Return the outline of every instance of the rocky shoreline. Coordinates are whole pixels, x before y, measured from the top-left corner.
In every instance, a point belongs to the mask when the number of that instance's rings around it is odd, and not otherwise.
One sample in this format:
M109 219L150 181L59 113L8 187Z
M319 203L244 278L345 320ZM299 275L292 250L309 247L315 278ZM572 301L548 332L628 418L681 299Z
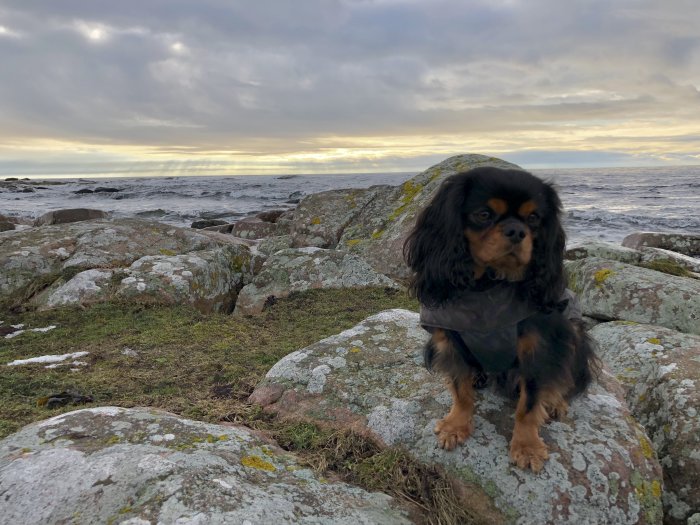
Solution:
M546 426L542 435L553 453L541 474L525 473L508 464L507 446L513 411L506 401L489 392L480 393L475 434L465 446L449 453L437 448L431 429L450 400L440 380L423 370L419 356L425 339L414 311L388 310L369 317L352 328L295 351L275 363L250 396L250 403L278 422L301 421L338 431L352 430L388 450L405 449L418 464L441 468L477 523L700 523L700 397L697 393L700 364L700 235L642 233L629 236L621 246L601 242L569 247L566 264L571 287L577 293L607 369L599 383L574 402L566 419ZM400 247L417 214L446 176L480 165L514 166L502 160L478 155L458 155L432 167L401 185L330 191L307 196L292 210L199 229L179 228L147 220L98 218L92 211L74 213L75 220L48 218L27 229L0 232L0 305L15 312L73 307L86 308L115 301L149 305L189 305L204 314L232 313L237 319L260 315L285 296L307 290L379 287L401 291L407 274ZM335 480L328 483L274 443L245 428L206 424L149 409L102 408L83 409L31 424L0 442L0 490L9 516L27 523L50 523L73 519L79 523L233 522L402 523L431 521L408 502ZM7 364L0 349L0 368Z

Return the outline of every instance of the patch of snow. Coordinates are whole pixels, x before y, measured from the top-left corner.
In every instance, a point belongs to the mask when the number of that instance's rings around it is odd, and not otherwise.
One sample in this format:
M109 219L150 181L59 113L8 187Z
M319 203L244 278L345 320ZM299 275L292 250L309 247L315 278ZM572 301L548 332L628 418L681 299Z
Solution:
M89 354L89 352L82 351L84 352L78 352L60 355L49 355L26 359L13 361L7 364L7 366L15 366L27 364L40 363L55 363L63 361L70 359L74 359L85 356Z

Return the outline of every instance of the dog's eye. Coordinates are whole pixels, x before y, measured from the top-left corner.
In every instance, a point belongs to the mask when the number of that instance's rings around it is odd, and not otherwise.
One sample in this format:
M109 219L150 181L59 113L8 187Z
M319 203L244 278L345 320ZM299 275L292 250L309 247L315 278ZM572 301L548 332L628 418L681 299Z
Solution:
M473 216L476 221L476 222L483 223L489 222L492 218L492 212L489 210L483 209L485 210L481 210L474 213Z
M537 226L540 222L540 216L536 213L532 213L527 217L527 221L528 225L533 226Z

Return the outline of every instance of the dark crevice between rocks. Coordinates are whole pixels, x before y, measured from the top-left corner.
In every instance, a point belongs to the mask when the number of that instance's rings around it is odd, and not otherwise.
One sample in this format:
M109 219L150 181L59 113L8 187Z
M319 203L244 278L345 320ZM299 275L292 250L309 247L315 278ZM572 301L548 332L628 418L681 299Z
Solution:
M246 414L234 415L227 419L243 424L262 432L276 442L280 447L297 455L300 462L319 472L370 491L382 492L406 504L417 513L412 517L417 524L436 525L475 525L504 523L505 518L492 504L481 488L475 485L466 489L463 482L458 482L441 466L424 464L414 459L408 450L398 447L385 447L372 438L347 429L322 428L312 423L302 421L282 420L263 412L257 406L249 406Z

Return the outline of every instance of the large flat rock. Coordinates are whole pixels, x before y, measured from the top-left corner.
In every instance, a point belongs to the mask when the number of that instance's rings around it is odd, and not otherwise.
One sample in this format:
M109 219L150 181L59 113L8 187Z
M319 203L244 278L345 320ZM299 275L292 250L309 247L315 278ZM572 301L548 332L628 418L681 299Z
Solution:
M515 403L487 390L478 393L474 433L463 446L449 452L439 448L433 430L435 424L449 409L451 398L440 378L427 372L422 365L422 347L428 335L419 327L418 314L402 310L389 310L371 317L355 327L286 356L273 367L251 396L251 400L281 417L304 419L339 428L350 428L369 434L387 446L403 446L421 462L442 465L474 493L474 486L499 509L504 523L570 524L661 523L661 470L643 428L634 421L626 407L622 390L612 376L606 376L587 393L574 400L566 417L543 427L542 437L550 449L550 457L539 474L521 470L509 463L508 449L514 422Z
M272 524L295 523L334 524L409 524L409 513L387 495L368 492L348 484L324 480L298 463L293 456L244 428L214 425L183 419L171 414L154 410L106 407L70 412L26 427L0 442L0 493L2 500L1 522L5 524L40 525L60 523L144 525L150 523L175 524Z

